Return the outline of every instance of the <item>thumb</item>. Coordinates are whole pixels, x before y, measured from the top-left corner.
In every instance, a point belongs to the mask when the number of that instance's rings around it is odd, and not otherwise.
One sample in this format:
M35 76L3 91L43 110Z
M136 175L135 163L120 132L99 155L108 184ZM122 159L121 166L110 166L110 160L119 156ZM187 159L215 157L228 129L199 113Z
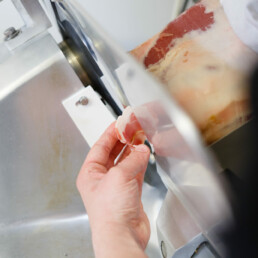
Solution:
M145 171L147 167L150 154L150 150L147 146L142 144L135 147L132 151L124 160L117 164L116 169L118 169L119 173L123 173L129 181L130 180L134 178L140 173Z

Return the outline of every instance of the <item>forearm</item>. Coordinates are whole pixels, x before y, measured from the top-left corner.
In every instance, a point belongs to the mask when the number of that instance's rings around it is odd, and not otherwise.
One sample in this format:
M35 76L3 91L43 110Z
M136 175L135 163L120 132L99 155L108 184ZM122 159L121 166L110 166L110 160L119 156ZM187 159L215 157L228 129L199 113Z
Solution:
M147 257L143 249L139 244L134 237L132 232L129 229L120 227L113 227L107 226L101 229L95 230L93 228L92 233L93 245L95 253L96 258L129 258L134 257L141 258L145 258Z

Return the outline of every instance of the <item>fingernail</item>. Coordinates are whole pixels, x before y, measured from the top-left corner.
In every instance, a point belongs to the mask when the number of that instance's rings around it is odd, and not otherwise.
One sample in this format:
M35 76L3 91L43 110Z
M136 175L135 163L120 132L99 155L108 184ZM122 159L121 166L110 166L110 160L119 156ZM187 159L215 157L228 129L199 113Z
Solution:
M142 145L138 145L135 147L135 151L140 152L144 152L145 153L149 151L148 147L146 145L140 144Z

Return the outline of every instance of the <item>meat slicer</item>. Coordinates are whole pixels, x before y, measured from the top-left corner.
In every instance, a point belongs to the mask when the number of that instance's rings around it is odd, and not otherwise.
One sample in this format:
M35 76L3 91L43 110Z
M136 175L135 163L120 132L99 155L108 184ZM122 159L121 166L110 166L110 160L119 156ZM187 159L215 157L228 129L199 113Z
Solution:
M12 29L6 32L6 38L0 49L0 129L1 192L0 235L0 257L85 257L93 257L88 220L74 184L77 173L89 148L106 128L122 111L125 106L139 107L147 104L160 111L155 115L165 118L155 130L162 133L168 131L174 142L165 146L152 146L154 151L147 172L143 190L143 203L151 222L152 232L151 240L146 252L151 257L226 257L226 249L220 238L220 232L232 223L232 210L220 174L225 166L235 171L240 167L231 164L230 155L226 155L229 146L235 140L225 139L212 146L217 156L225 163L219 166L209 147L204 146L198 131L192 121L169 95L160 84L115 43L76 2L67 0L45 1L45 5L37 1L21 0L12 0L25 22L25 26L18 30ZM57 44L47 30L55 22L63 38L61 43ZM156 151L157 147L171 150L172 155L161 155ZM136 116L145 131L149 129L142 120L142 116L136 112ZM45 12L46 5L51 12L50 19Z

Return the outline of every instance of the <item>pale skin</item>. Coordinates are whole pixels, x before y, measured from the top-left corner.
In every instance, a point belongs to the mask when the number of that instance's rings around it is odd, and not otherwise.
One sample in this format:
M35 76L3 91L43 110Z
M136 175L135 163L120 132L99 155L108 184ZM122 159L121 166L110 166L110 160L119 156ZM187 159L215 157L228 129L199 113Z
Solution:
M113 162L124 146L117 138L113 123L108 128L92 148L87 157L82 167L77 179L77 186L88 214L92 232L92 236L93 246L96 258L116 258L147 257L144 251L147 245L150 235L150 227L148 219L143 209L141 200L142 186L150 154L148 147L144 145L140 145L133 149L127 148L118 163L115 166Z

